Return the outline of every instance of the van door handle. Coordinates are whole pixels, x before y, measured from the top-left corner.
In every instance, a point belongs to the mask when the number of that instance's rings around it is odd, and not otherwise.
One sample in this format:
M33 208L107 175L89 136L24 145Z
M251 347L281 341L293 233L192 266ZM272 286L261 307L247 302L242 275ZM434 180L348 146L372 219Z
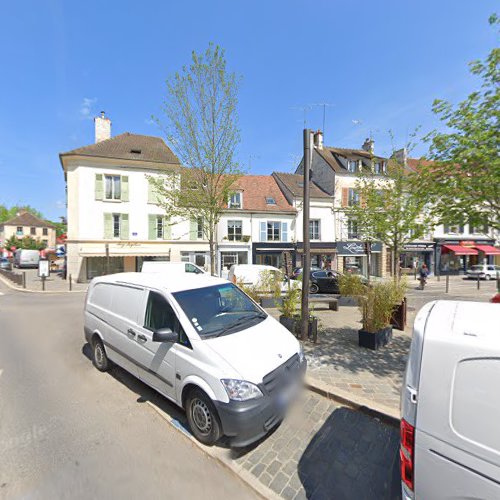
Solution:
M132 336L135 336L136 334L136 333L133 329L129 328L127 331L128 334Z
M137 337L137 339L143 342L146 342L147 341L147 337L145 335L139 334Z

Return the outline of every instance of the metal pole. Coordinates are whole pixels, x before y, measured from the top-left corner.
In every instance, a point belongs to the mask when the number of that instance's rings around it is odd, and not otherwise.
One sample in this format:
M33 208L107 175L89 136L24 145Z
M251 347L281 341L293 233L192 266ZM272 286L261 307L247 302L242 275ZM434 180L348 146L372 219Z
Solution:
M448 293L449 289L449 274L446 274L446 288L445 292Z
M497 270L497 279L496 277L497 285L497 292L499 292L500 294L500 274Z
M309 323L309 304L308 300L309 292L310 270L310 253L309 224L310 186L309 186L312 155L312 133L310 129L304 129L303 134L304 160L303 189L303 256L302 263L303 267L302 280L301 323L301 339L306 339L308 335Z
M480 290L480 278L478 273L477 280L477 290Z
M24 270L22 273L22 285L23 289L26 289L26 273Z
M69 291L72 291L72 276L70 273L69 278Z
M105 244L106 263L106 274L110 275L110 261L109 248L109 244Z
M46 277L44 276L42 276L42 291L45 291L45 283Z

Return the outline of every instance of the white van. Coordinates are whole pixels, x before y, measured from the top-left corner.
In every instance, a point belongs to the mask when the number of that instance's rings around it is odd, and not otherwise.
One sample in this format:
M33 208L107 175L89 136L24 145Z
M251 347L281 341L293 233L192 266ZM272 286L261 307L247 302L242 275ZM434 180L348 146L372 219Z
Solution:
M144 261L142 265L141 272L153 273L162 272L175 273L180 274L184 273L205 274L205 271L193 263L185 262L154 261Z
M15 251L14 258L14 267L21 268L37 268L40 260L40 252L37 250L23 249L19 249Z
M437 301L425 305L416 316L401 398L401 447L400 452L403 499L436 499L467 498L500 499L500 305L488 303L445 301Z
M246 286L258 286L261 284L263 276L266 272L272 273L281 284L282 291L286 291L288 287L288 280L282 271L275 267L268 265L246 264L242 264L240 265L232 265L229 271L228 280L235 284L242 284ZM300 288L302 282L295 280L290 283L295 288Z
M84 324L85 338L92 347L94 363L99 370L106 371L113 361L186 410L188 420L195 438L211 446L223 435L229 437L232 446L244 446L262 437L282 420L288 405L301 383L307 365L299 341L233 284L225 280L205 275L185 275L182 280L171 280L164 274L136 273L122 273L96 278L90 283L84 309Z

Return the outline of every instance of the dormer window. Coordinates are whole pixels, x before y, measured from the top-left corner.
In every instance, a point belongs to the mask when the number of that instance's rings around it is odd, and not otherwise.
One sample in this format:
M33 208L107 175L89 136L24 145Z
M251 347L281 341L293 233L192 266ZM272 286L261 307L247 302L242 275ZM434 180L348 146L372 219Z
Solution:
M347 164L347 168L348 172L355 173L358 169L358 161L356 160L348 160Z
M266 200L266 204L269 205L276 205L276 200L272 197L266 197L265 200Z
M230 195L228 204L228 208L238 209L242 208L242 197L240 192L235 192Z
M385 163L382 161L376 161L374 165L374 173L377 174L381 174L385 172Z

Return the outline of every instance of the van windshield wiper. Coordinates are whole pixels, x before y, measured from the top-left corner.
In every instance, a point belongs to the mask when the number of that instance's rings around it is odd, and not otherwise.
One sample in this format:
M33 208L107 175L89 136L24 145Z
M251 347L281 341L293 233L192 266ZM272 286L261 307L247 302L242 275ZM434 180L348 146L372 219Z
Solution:
M243 316L241 317L233 323L224 328L223 328L221 332L217 333L216 338L246 323L256 319L263 319L267 318L267 314L259 311L254 311L251 316L249 315Z

